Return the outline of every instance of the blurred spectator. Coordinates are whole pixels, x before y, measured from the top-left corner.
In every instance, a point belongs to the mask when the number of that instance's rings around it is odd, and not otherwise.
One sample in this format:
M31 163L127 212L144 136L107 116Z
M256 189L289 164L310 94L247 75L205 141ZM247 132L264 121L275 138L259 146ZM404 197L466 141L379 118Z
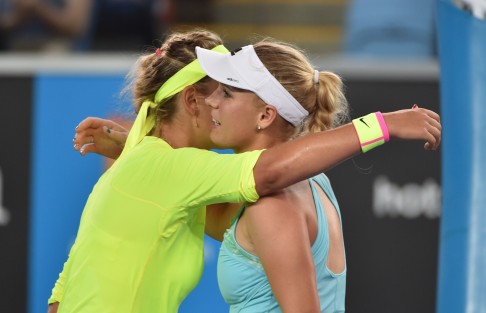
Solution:
M351 0L348 9L344 40L344 50L346 54L358 57L396 57L419 58L430 58L436 56L435 0Z
M173 19L175 7L175 0L0 0L0 49L4 49L19 51L51 51L55 50L72 51L109 51L140 50L145 46L154 44L154 39L163 39L169 25Z
M86 48L87 44L86 38L87 30L90 24L90 14L94 0L0 0L0 26L2 30L3 36L0 36L3 41L2 48L19 51L46 51L61 50L65 51L74 49L81 50Z
M140 50L145 46L150 45L154 45L154 39L162 40L170 25L173 20L175 9L175 0L97 0L95 6L93 22L91 33L91 50L99 51Z

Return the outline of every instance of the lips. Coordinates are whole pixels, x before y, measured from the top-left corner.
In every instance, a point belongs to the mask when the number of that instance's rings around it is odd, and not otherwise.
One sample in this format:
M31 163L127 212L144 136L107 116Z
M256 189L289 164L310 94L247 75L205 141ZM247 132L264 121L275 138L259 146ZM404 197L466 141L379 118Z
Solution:
M213 125L217 126L220 126L221 124L219 121L214 118L212 119Z

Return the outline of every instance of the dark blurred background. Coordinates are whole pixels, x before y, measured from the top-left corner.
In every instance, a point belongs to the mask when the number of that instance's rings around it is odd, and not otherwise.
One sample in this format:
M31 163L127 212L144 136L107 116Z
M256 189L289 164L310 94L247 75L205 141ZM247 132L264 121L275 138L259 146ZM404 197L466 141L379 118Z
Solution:
M435 17L434 0L265 0L76 0L0 0L1 27L0 46L2 51L13 52L27 51L46 52L141 51L147 45L153 45L155 39L163 39L167 31L201 26L215 31L222 35L230 47L247 44L252 35L270 36L296 44L311 53L322 54L348 53L355 56L375 56L432 58L436 55L435 42Z

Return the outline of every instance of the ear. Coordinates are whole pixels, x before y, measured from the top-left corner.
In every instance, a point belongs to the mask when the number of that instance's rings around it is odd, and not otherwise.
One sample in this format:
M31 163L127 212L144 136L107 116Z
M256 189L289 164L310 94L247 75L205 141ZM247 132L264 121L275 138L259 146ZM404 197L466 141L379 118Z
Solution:
M268 127L274 122L278 115L277 109L274 106L266 104L260 113L259 118L259 120L257 124L258 125L263 129L267 128Z
M181 97L182 106L183 106L185 111L191 116L195 116L196 118L199 114L199 111L196 99L197 93L196 89L192 86L189 86L184 88L180 95Z

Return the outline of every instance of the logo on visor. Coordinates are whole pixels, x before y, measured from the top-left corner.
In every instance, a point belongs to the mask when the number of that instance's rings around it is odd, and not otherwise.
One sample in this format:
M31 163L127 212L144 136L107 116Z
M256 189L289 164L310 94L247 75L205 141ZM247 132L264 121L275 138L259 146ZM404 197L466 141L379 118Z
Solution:
M238 52L242 50L241 46L240 48L234 49L236 50L231 51L231 56L233 56Z
M239 80L229 77L225 79L227 79L227 80L232 82L239 83Z

